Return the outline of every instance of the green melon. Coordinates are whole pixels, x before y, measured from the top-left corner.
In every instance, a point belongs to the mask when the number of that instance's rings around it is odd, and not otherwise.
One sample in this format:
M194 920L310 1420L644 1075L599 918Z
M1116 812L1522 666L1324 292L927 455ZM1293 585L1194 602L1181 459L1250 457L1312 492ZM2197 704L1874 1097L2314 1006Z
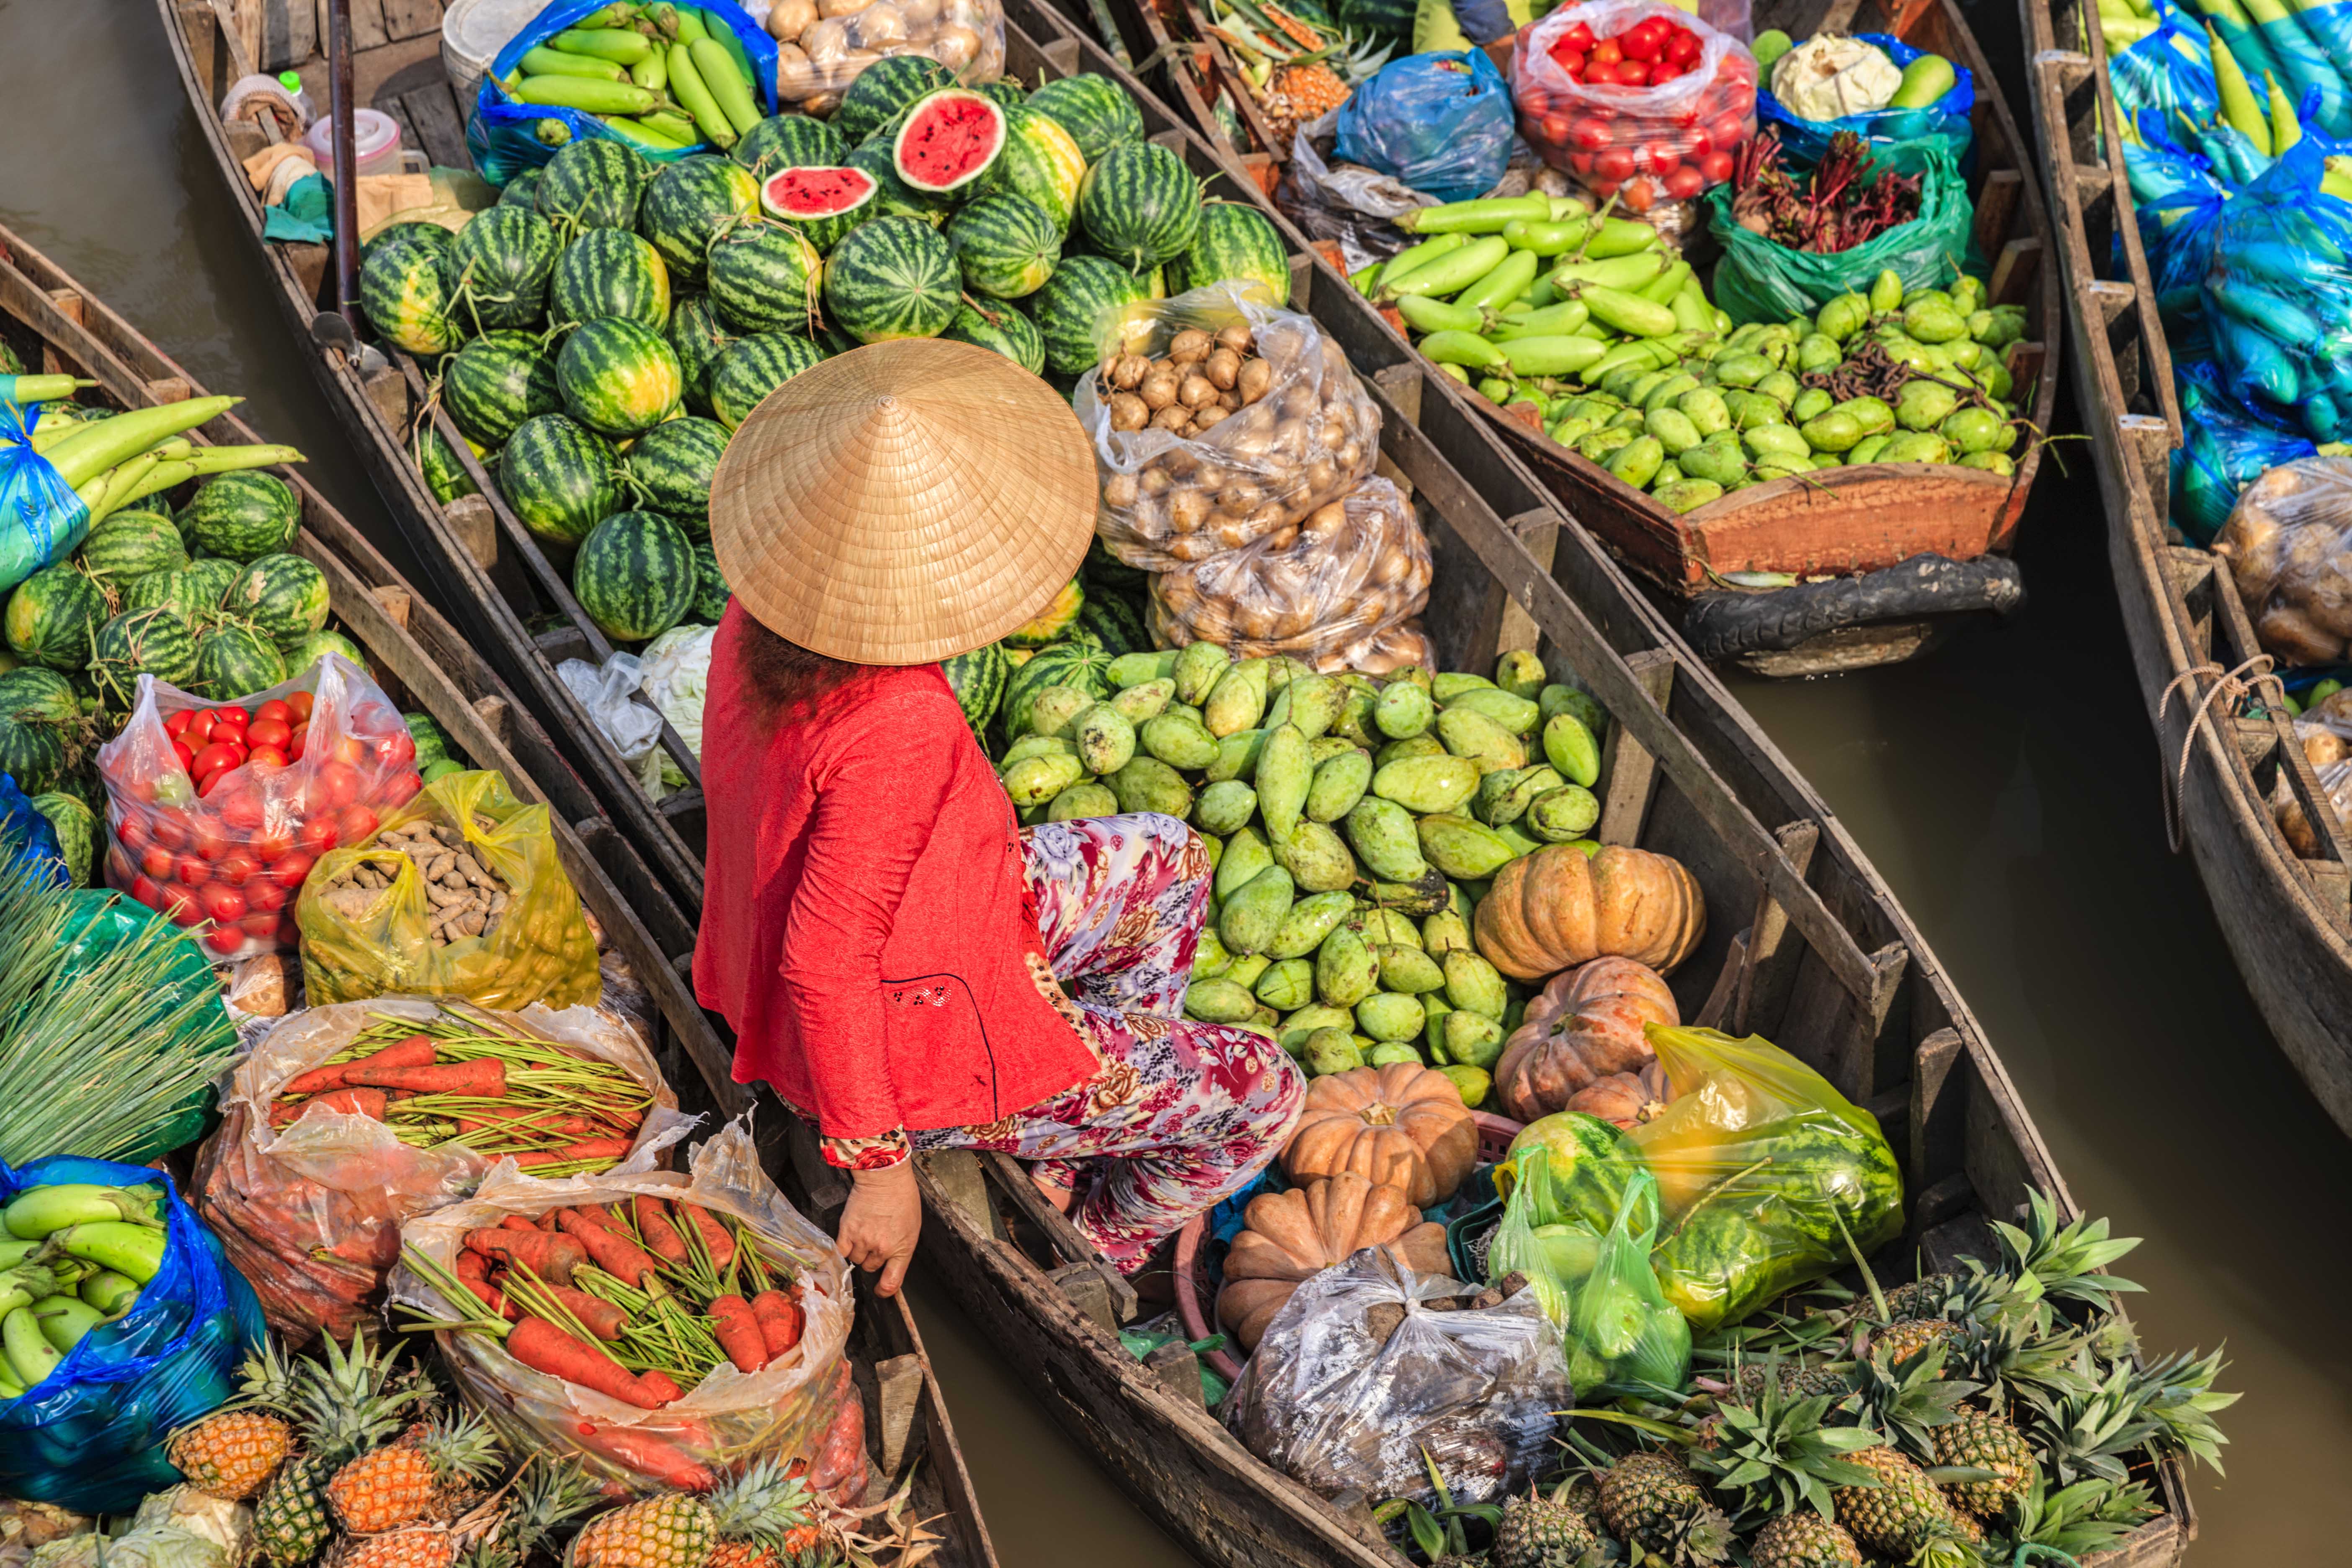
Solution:
M1133 97L1108 79L1096 73L1083 73L1046 82L1026 99L1026 107L1053 120L1070 134L1088 165L1097 163L1116 147L1143 142L1146 126Z
M997 193L971 203L950 219L943 231L958 259L964 284L972 293L1012 300L1032 294L1047 281L1062 255L1064 232L1048 213L1026 198L1008 193Z
M640 321L619 317L585 321L572 331L557 359L556 376L566 412L580 423L607 437L624 437L649 430L677 410L683 395L683 374L677 356L657 331Z
M171 610L159 606L121 613L106 623L97 634L89 670L110 707L126 709L134 696L137 676L143 673L184 689L194 674L198 646L188 624Z
M864 173L876 183L876 195L866 209L870 216L909 216L935 226L945 220L949 208L944 199L914 190L898 177L892 146L887 142L864 144L848 153L842 165Z
M968 189L976 194L982 187L976 184L991 170L1003 149L1006 131L1006 110L981 93L951 87L927 95L909 109L893 137L893 165L901 181L915 190L955 199Z
M502 204L476 215L456 237L451 253L452 279L468 320L478 331L535 326L545 311L548 285L561 248L552 226L541 216L520 205Z
M315 666L326 654L332 653L338 655L361 670L365 671L369 666L364 652L342 633L330 629L322 629L308 637L288 652L287 666L289 675L299 675Z
M991 643L974 650L942 660L940 667L975 735L984 731L1001 705L1012 668L1003 647Z
M644 189L653 178L654 165L633 149L616 141L598 139L576 142L560 150L543 169L537 191L537 209L569 233L592 228L634 229Z
M979 307L967 303L960 305L950 327L940 335L945 339L968 342L997 352L1033 374L1043 374L1045 360L1045 342L1035 325L1015 304L1001 300L990 300Z
M855 167L795 165L779 171L761 185L761 207L772 220L796 230L821 253L829 250L859 224L880 214L877 205L877 187L872 176Z
M24 722L45 724L60 728L72 725L82 716L82 708L70 682L59 672L38 666L24 666L0 674L0 712Z
M215 628L200 638L192 690L215 700L227 701L262 691L284 682L290 674L284 650L264 632L253 626L230 622Z
M1010 647L1043 648L1063 638L1076 626L1086 597L1081 582L1074 577L1033 618L1005 635L1002 641Z
M954 85L954 74L947 66L920 54L887 56L863 69L845 92L832 122L836 132L852 145L862 142L915 102L930 92Z
M80 550L83 568L101 585L119 589L135 579L157 572L181 570L188 564L189 557L178 528L170 518L147 511L126 511L110 516L92 530Z
M205 555L244 563L290 549L300 526L300 502L293 488L273 474L257 469L217 475L200 485L178 515L177 525L189 547Z
M18 658L56 670L80 670L88 665L96 632L110 615L105 593L78 563L61 563L36 572L13 590L0 616L0 627L9 649Z
M1183 254L1192 245L1201 226L1202 199L1199 181L1177 153L1151 142L1118 146L1086 172L1077 200L1077 217L1090 243L1098 253L1139 274Z
M162 605L170 608L193 626L215 605L205 602L205 583L191 570L157 572L133 580L124 587L121 599L124 610L142 609Z
M664 334L679 361L685 383L685 407L698 414L710 413L709 386L712 366L726 348L739 340L706 295L691 295L677 301Z
M1129 601L1108 593L1089 593L1079 613L1077 625L1092 633L1107 652L1115 657L1128 653L1150 650L1154 646L1140 615Z
M231 616L246 620L281 645L293 645L324 626L329 611L329 588L323 573L311 562L299 555L281 553L260 558L246 566L223 597L223 609Z
M556 324L616 318L634 321L657 330L669 319L671 297L667 268L652 245L636 235L612 229L592 229L577 237L559 256L549 287L549 313Z
M562 407L553 356L541 338L532 333L510 331L488 333L468 342L444 363L441 381L442 402L461 432L487 448L502 446L525 420Z
M502 189L497 205L518 206L530 211L538 211L538 188L543 174L541 169L531 168L516 174Z
M833 124L797 112L767 117L740 139L731 152L731 158L750 170L761 181L786 168L800 166L831 166L842 163L850 144Z
M88 804L73 795L52 791L34 796L29 803L49 821L58 839L61 855L77 887L90 887L100 829L99 817Z
M420 423L411 442L418 469L436 502L445 507L464 495L478 493L478 487L451 446L442 437L436 426ZM483 448L461 434L478 461Z
M710 248L707 268L709 297L729 326L746 333L783 329L807 331L823 264L814 247L796 230L784 225L762 221L744 225L721 237Z
M1202 208L1197 235L1184 254L1170 264L1171 285L1178 293L1225 281L1263 288L1262 301L1280 308L1288 302L1292 274L1282 241L1271 219L1253 205L1227 201L1209 201Z
M359 301L374 331L385 341L413 355L437 356L457 348L467 333L457 305L454 278L454 240L446 229L429 223L403 223L386 229L368 244L359 276Z
M1051 685L1071 686L1102 699L1110 695L1108 673L1111 657L1087 634L1080 633L1065 641L1037 649L1013 670L1007 684L1003 709L1008 739L1016 739L1028 729L1029 705L1037 692Z
M69 757L64 736L57 730L45 724L26 723L0 713L0 774L11 778L27 795L45 795L58 788L68 772Z
M1120 341L1128 311L1149 298L1145 283L1113 262L1097 256L1066 257L1031 304L1031 313L1045 342L1047 365L1057 373L1076 375L1097 367L1107 352Z
M536 535L557 542L574 544L584 539L599 521L620 508L620 496L614 450L604 439L564 415L551 414L534 417L520 426L501 451L497 479L514 514Z
M1038 205L1066 231L1075 216L1079 191L1087 172L1087 162L1076 142L1059 123L1029 105L1005 110L1007 123L1005 147L975 196L1003 191L1020 195Z
M940 233L916 219L884 216L863 225L842 241L827 262L824 284L825 306L836 323L863 343L940 335L952 321L960 300L961 275L953 248Z
M700 279L710 244L726 227L755 215L759 209L760 184L748 168L730 158L698 153L664 167L645 190L638 226L679 282L691 282Z
M728 440L728 430L712 420L683 416L656 426L635 442L621 466L624 478L644 506L668 517L690 534L708 533L710 483Z
M724 615L730 591L718 564L711 541L707 534L694 540L692 545L696 565L696 578L692 600L686 617L694 623L715 626Z
M761 332L737 342L722 353L710 373L710 401L715 416L730 431L736 429L774 388L827 356L809 340L788 332Z
M656 512L636 510L615 513L601 521L582 544L572 567L572 586L582 608L605 636L617 643L647 641L678 622L693 602L698 572L688 537L675 522Z

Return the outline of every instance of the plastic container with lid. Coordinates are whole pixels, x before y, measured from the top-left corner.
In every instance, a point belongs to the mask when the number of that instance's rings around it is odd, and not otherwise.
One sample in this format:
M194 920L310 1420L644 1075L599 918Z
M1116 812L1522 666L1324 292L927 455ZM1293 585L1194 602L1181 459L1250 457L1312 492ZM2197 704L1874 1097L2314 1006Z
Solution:
M353 110L353 144L359 176L401 173L401 132L398 123L389 116L369 108L358 108ZM333 166L332 126L331 120L320 120L311 125L302 138L321 172L331 174Z
M481 81L498 53L547 8L547 0L450 0L443 16L441 58L463 114L470 121Z

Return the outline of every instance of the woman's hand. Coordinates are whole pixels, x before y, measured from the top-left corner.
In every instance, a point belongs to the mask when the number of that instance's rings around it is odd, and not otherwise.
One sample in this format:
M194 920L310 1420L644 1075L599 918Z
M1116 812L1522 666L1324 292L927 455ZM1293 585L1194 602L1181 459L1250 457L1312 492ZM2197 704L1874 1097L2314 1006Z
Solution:
M921 1205L912 1163L910 1159L889 1166L852 1172L852 1188L839 1226L837 1251L853 1265L868 1272L882 1271L876 1289L882 1297L895 1296L908 1269L920 1230Z

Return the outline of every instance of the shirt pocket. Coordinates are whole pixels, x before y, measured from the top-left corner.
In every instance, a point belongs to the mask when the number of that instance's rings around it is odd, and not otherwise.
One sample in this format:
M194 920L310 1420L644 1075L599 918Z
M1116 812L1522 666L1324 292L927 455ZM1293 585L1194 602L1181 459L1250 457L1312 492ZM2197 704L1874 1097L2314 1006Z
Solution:
M959 974L945 973L883 982L881 989L890 1073L909 1126L927 1127L958 1124L957 1119L944 1116L950 1107L967 1116L980 1103L992 1107L991 1120L1003 1113L996 1102L996 1072L992 1046L970 987ZM924 1116L925 1108L933 1108L942 1119Z

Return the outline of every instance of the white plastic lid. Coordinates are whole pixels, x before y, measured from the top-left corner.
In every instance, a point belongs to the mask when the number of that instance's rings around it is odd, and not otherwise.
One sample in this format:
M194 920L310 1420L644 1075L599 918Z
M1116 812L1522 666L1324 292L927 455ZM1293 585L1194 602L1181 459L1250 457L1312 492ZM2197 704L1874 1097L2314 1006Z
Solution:
M502 48L527 27L546 6L546 0L452 0L446 9L442 31L444 42L453 54L474 64L478 68L486 68Z
M369 108L356 108L353 112L354 156L363 161L376 156L399 142L401 132L398 123L387 115ZM321 119L314 122L304 136L304 143L311 149L321 170L332 168L331 120Z

